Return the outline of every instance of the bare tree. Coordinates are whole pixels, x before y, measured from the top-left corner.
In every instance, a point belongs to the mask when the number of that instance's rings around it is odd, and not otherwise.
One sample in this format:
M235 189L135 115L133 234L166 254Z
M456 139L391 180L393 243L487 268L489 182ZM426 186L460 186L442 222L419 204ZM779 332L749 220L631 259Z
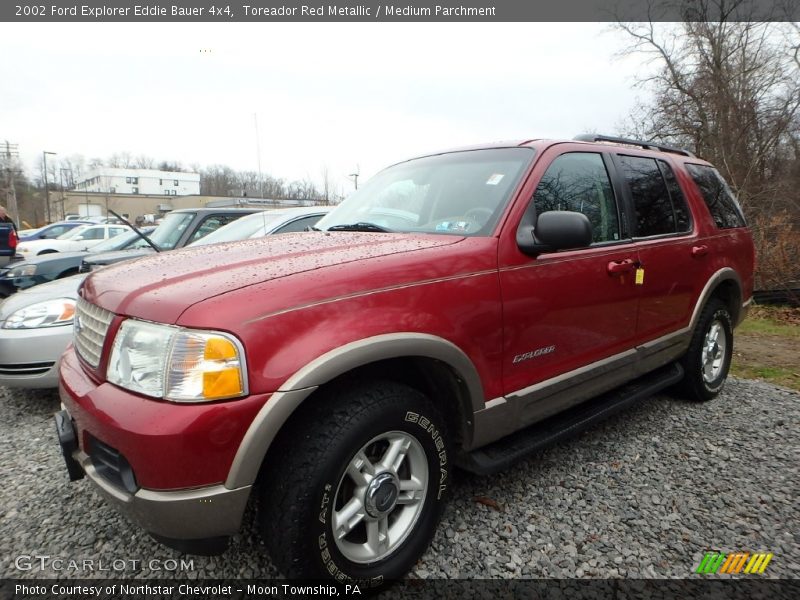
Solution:
M762 185L771 176L775 152L791 133L800 105L800 74L788 47L776 43L777 36L772 35L782 24L741 22L729 23L694 22L673 26L648 24L619 24L620 28L634 39L632 50L645 53L662 64L657 74L641 82L654 89L656 101L637 116L647 138L685 145L719 165L739 192L743 203L747 204L754 196L769 193Z
M624 133L686 147L717 165L736 191L761 245L758 249L761 265L769 264L773 256L772 236L761 236L759 229L781 230L775 220L776 215L786 214L778 220L786 225L786 234L799 238L792 225L800 222L800 180L797 167L800 147L800 65L798 61L798 27L796 23L760 22L746 17L755 5L747 0L683 0L682 4L694 19L680 23L618 23L617 27L633 41L627 52L638 54L656 66L654 74L639 79L639 84L653 92L654 101L637 106L630 119L637 124ZM786 278L800 278L800 268L786 259Z
M134 161L132 156L129 152L125 151L124 152L116 153L111 156L106 162L107 166L114 168L134 168Z
M151 157L141 154L137 156L133 162L134 167L141 169L153 169L155 166L155 160Z
M283 198L286 196L284 180L273 177L269 175L263 175L261 188L265 197L274 199Z
M286 197L290 199L301 200L310 200L319 201L321 198L321 194L317 189L313 182L307 178L302 179L304 180L295 181L289 184L286 190Z
M75 154L61 159L61 167L65 172L65 181L64 183L65 187L72 187L76 181L80 181L84 176L86 169L86 161L84 157L78 154Z
M179 161L164 160L159 162L157 166L158 169L163 171L182 172L185 170L182 165Z

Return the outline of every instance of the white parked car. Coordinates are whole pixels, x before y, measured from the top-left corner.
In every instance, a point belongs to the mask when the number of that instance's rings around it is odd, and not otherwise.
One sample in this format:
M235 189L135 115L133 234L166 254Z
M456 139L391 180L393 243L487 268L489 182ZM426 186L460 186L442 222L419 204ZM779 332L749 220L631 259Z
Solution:
M17 247L17 253L26 259L31 257L49 253L60 252L85 251L104 240L111 238L128 231L128 227L123 225L103 224L96 225L85 225L77 227L54 239L43 239L21 242Z

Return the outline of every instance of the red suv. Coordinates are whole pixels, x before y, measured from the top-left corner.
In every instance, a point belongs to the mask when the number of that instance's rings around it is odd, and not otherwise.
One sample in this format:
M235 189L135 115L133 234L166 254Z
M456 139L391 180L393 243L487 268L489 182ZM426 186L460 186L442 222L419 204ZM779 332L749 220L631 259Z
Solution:
M751 297L754 261L751 237L737 202L715 168L686 151L633 140L583 135L572 141L537 140L480 146L419 157L383 170L317 224L315 231L180 251L99 270L84 282L76 311L74 345L62 358L60 391L65 409L55 419L71 478L88 477L110 501L162 542L189 552L219 552L240 526L247 499L258 494L264 540L276 565L287 575L382 581L402 576L423 553L434 532L454 466L487 474L670 385L695 400L709 400L722 389L730 365L734 327L742 320Z

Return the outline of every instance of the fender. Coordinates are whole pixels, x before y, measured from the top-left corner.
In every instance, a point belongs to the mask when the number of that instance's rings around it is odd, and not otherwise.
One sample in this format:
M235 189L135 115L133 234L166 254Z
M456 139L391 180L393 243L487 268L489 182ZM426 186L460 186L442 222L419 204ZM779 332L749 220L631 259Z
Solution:
M299 370L276 391L259 411L244 437L234 458L225 486L230 490L253 484L268 450L281 428L303 401L322 385L353 369L386 359L406 357L424 357L438 360L450 366L465 384L469 397L469 405L464 407L465 414L470 416L485 406L484 392L478 372L469 357L453 343L443 338L427 334L407 332L380 335L352 342L331 351L317 358Z
M702 310L713 293L721 283L729 280L734 282L738 291L740 305L736 315L734 315L734 327L738 325L744 317L747 308L752 298L746 299L742 298L743 288L740 276L735 270L729 267L725 267L717 271L710 277L699 296L692 315L688 328L691 332L694 330Z

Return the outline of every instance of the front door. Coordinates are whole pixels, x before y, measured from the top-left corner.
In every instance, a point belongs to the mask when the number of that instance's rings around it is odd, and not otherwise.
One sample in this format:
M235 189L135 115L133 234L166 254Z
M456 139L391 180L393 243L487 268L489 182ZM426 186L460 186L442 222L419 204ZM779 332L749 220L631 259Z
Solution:
M608 157L596 152L558 152L558 145L546 152L533 172L535 190L528 210L535 210L537 215L552 210L580 211L589 218L593 232L593 244L588 248L526 256L516 246L504 245L500 258L500 278L504 309L504 396L517 405L518 426L534 422L618 384L625 376L623 365L633 359L636 334L637 295L635 276L638 260L636 247L629 238L609 174L612 166Z

